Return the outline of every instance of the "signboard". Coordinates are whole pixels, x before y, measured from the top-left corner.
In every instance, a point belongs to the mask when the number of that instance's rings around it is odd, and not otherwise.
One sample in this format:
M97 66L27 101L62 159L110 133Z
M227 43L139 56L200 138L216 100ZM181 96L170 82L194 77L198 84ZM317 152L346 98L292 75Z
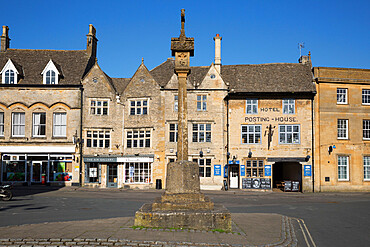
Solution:
M117 162L117 158L115 157L84 157L84 162L88 163L97 162Z
M97 168L89 168L89 177L96 178L97 176Z
M118 157L117 160L117 162L153 162L154 160L154 158L150 157Z
M214 165L214 176L221 176L221 165Z
M242 177L245 176L245 165L241 165L240 168L240 172Z
M224 178L227 178L228 176L228 167L227 163L224 167Z
M304 176L311 176L311 165L304 165Z
M271 165L265 165L265 169L264 167L265 171L263 172L265 172L265 176L271 176Z
M284 191L300 192L299 191L300 185L299 181L284 181Z
M242 181L242 189L271 189L271 179L269 178L243 178Z

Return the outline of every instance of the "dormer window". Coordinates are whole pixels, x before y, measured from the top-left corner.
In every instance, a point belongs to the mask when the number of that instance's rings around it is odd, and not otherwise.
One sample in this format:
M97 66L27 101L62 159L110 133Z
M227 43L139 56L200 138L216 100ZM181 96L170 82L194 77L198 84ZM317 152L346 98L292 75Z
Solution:
M46 66L41 74L43 75L43 84L48 84L46 85L54 84L58 84L58 75L60 74L52 60L50 60Z
M5 84L17 84L17 75L19 74L16 68L11 60L9 59L5 66L3 68L1 72L2 76L2 83Z

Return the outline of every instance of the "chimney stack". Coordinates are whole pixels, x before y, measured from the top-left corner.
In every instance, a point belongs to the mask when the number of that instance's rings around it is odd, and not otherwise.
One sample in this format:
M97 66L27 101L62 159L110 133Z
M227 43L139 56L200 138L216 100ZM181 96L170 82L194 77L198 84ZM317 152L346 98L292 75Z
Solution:
M95 27L91 24L89 26L89 33L85 36L87 36L87 48L86 50L89 55L96 58L97 52L97 43L98 39L96 37L96 31Z
M5 52L9 47L10 42L10 38L9 38L8 33L9 29L8 26L3 26L3 33L1 37L1 50L0 50L1 52Z
M298 61L300 62L298 63L307 64L311 64L311 68L312 67L311 58L311 54L309 50L308 56L301 56Z
M221 44L222 36L221 38L219 34L216 34L216 37L214 37L215 45L215 60L214 62L216 70L221 74Z

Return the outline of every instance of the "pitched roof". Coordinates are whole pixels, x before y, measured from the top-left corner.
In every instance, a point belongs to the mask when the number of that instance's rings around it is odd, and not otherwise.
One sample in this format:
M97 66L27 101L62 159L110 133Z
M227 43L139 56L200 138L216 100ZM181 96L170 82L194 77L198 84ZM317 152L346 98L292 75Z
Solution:
M119 94L123 94L124 91L129 83L131 79L132 78L111 78L112 82L114 86L118 92Z
M161 87L165 87L170 80L174 73L175 66L175 62L173 58L170 58L158 66L152 69L150 72L153 77ZM199 86L203 80L209 70L210 66L194 66L189 68L192 70L188 77L188 81L193 85L195 86Z
M306 64L280 63L282 64L271 64L249 65L223 65L221 71L223 80L230 84L230 89L236 92L311 92L315 92L315 87L313 81L313 77L311 67Z
M0 52L0 68L4 67L9 57L17 67L21 69L22 76L20 76L19 84L43 84L43 78L41 73L50 60L52 60L61 74L60 79L58 84L80 84L80 81L94 63L96 61L88 55L85 50L48 50L14 49L8 49L4 52Z

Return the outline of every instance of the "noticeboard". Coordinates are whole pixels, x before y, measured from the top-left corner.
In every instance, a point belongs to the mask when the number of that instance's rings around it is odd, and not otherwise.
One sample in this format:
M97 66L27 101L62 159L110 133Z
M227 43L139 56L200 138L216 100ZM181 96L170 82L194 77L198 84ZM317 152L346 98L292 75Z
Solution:
M311 176L311 165L304 165L304 176Z
M265 176L271 176L271 165L265 165Z
M221 165L214 165L214 176L221 176Z
M241 177L245 176L245 165L240 165L240 176L243 176Z
M293 181L287 180L289 181L284 181L284 191L288 192L292 191L290 192L299 192L300 190L300 182L298 181Z
M243 178L242 181L242 189L271 189L271 179L269 178Z

